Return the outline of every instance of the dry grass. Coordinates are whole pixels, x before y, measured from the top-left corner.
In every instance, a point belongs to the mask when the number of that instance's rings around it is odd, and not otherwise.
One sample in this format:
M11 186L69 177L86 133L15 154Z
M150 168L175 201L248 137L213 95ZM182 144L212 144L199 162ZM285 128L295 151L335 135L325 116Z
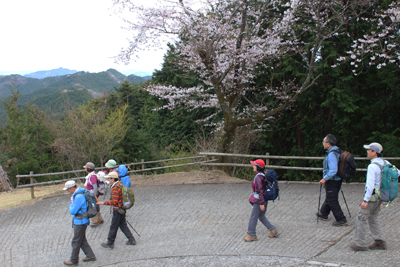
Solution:
M224 173L219 171L193 171L189 172L184 172L170 173L158 175L132 175L130 176L133 187L137 187L161 184L173 184L191 182L239 182L243 180L228 176ZM11 192L4 192L0 194L0 210L2 210L15 207L31 205L45 197L60 194L67 194L61 189L65 186L62 182L61 184L45 186L39 186L34 188L34 194L35 198L31 200L31 189L29 188L18 189ZM83 187L82 182L77 185Z
M0 210L16 207L23 206L31 205L37 201L43 199L43 197L66 193L63 190L64 184L62 184L43 186L39 186L34 188L34 194L35 198L31 199L31 188L23 188L9 192L2 192L0 195ZM78 186L82 186L84 185L78 182Z

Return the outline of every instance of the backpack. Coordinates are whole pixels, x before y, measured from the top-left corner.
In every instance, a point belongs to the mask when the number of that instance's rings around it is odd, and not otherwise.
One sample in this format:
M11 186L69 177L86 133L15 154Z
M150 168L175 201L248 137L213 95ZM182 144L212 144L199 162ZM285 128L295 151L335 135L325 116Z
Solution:
M381 182L381 187L379 192L375 187L375 191L377 192L378 196L382 201L386 202L390 202L392 201L397 197L398 193L398 171L396 167L394 165L390 164L386 161L385 162L386 166L381 166L381 165L375 162L371 163L377 165L380 167L382 175Z
M86 200L87 207L87 211L82 213L82 216L77 215L80 217L75 216L77 219L90 218L94 217L99 211L99 206L97 203L98 200L97 199L95 195L87 190L85 190L85 192L79 192L76 194L83 194Z
M356 171L356 165L354 157L351 153L347 151L343 151L339 149L340 150L334 150L331 152L335 152L339 154L340 154L338 164L338 169L337 176L338 176L343 180L344 180L348 183L353 176L355 175Z
M266 183L266 187L264 195L265 200L271 200L274 202L275 199L279 197L279 188L278 184L277 173L273 170L270 169L265 175Z
M120 181L127 187L131 187L131 182L128 174L128 170L126 166L124 165L120 165L118 168L118 172L120 177Z
M126 210L131 208L134 204L135 200L134 194L131 188L129 187L123 186L119 186L122 190L122 204L123 202L122 208Z

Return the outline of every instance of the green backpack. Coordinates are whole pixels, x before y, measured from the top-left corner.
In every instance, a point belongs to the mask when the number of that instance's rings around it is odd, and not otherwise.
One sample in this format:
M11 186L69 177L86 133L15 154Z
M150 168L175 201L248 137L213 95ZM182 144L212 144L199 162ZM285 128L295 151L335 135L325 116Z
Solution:
M394 200L397 196L398 194L398 172L397 168L393 165L389 164L386 160L385 162L386 166L383 166L375 162L372 164L375 164L379 166L381 170L382 174L381 185L380 191L379 191L375 188L380 199L385 202L390 202Z
M135 197L133 192L131 188L129 187L123 186L119 186L122 190L122 204L123 202L122 208L125 210L129 209L133 206L135 201Z

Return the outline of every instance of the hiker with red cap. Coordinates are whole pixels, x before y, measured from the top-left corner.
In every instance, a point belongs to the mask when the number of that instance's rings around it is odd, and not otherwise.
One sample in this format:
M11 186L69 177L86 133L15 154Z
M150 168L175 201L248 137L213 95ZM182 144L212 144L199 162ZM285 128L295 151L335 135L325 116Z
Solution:
M260 159L253 161L249 161L253 165L253 169L255 173L255 176L252 182L252 186L253 192L250 197L249 201L252 206L252 211L249 222L248 226L248 230L246 235L244 239L246 242L257 241L256 231L256 226L259 219L263 225L269 230L268 235L270 237L276 237L278 233L276 227L269 222L265 215L267 210L268 201L264 197L266 187L266 183L264 170L265 166L265 162Z

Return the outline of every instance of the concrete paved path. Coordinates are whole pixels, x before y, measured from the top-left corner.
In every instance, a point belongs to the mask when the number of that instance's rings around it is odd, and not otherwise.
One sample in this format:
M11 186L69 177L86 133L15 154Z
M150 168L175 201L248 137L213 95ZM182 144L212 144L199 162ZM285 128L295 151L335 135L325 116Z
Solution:
M398 243L400 239L399 223L400 213L398 203L383 209L381 213L381 223L387 240L388 250L380 251L352 252L347 245L353 241L355 216L364 190L364 185L344 185L343 189L352 217L348 217L350 224L346 227L332 227L333 215L328 222L321 221L317 224L315 215L318 205L319 185L304 183L281 183L281 199L268 205L267 217L281 232L278 238L268 238L266 229L262 224L258 224L257 231L258 241L248 243L243 241L246 231L251 209L248 198L251 193L251 183L239 183L211 184L190 184L134 188L136 199L135 207L128 211L128 220L142 236L134 235L138 242L137 246L125 246L126 239L122 232L118 232L114 249L104 249L100 244L106 241L111 219L109 207L103 207L102 212L105 223L96 228L87 228L87 238L97 257L97 261L88 263L80 261L79 266L260 266L309 266L318 264L326 266L399 266L400 258L400 249ZM0 266L63 266L62 261L69 259L71 248L70 242L72 237L71 218L67 207L70 201L69 194L41 200L31 206L0 211ZM341 195L340 199L345 215L349 216ZM85 257L81 250L80 259Z

